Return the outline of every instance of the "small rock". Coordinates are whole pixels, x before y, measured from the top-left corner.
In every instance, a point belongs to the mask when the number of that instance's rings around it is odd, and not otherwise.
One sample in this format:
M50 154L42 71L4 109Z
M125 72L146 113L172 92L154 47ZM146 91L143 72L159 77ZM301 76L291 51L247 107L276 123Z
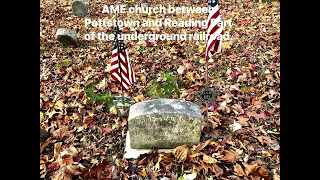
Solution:
M56 33L56 39L60 42L67 45L71 45L78 44L78 40L76 34L76 33L69 29L61 28L59 28Z
M84 16L88 14L88 9L86 5L83 1L84 0L74 0L72 3L72 11L75 16Z

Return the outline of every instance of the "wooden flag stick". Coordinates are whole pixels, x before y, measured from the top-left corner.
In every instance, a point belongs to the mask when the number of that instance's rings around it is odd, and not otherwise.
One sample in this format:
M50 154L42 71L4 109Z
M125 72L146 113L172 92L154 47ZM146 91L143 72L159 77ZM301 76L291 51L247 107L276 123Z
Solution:
M208 115L208 104L206 101L206 116L207 130L208 132L209 128ZM209 86L208 85L208 62L206 59L206 82L205 87Z
M121 96L123 96L123 87L122 82L123 84L122 73L120 59L120 54L119 41L118 36L119 32L119 28L117 23L118 21L118 14L116 14L116 36L115 34L116 42L117 50L118 62L118 66L120 73L119 71L120 75L121 83L120 82L121 90ZM123 99L122 102L123 104Z

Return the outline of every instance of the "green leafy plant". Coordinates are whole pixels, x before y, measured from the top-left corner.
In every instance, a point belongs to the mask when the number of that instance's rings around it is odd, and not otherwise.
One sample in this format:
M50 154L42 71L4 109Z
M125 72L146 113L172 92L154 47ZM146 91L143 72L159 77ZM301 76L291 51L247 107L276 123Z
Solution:
M69 59L62 59L64 60L59 60L55 65L53 68L55 70L60 70L63 66L68 67L70 64L68 60Z
M40 48L40 55L41 55L48 51L50 49L46 47L42 47L44 48Z
M240 87L241 85L240 89L242 92L249 93L249 88L245 83L241 83Z
M151 97L152 98L170 98L175 94L180 95L179 88L182 84L181 80L175 75L171 72L161 72L160 77L160 78L153 80L151 84L147 89L147 93L146 91L147 96Z
M95 102L99 104L105 103L108 107L111 107L113 105L113 101L114 97L110 94L112 93L98 94L96 94L95 91L96 88L95 87L97 83L91 83L91 84L87 86L86 90L87 96L91 99L87 102L90 104L93 104L91 103Z

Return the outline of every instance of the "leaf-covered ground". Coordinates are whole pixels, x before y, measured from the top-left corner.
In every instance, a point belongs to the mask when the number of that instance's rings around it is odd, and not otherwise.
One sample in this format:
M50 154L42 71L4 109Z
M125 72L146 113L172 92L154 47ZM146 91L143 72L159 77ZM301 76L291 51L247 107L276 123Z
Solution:
M109 74L111 58L112 41L85 41L82 36L90 31L112 33L112 28L85 28L83 18L74 16L71 9L71 1L40 1L40 127L49 131L52 136L40 145L40 178L47 179L166 179L253 179L280 180L280 55L279 2L265 3L258 3L250 1L242 1L241 3L220 1L222 19L232 19L232 26L226 27L225 31L231 34L232 40L224 41L222 54L215 57L210 61L208 70L210 87L214 87L220 91L216 99L217 105L209 105L209 127L208 131L204 120L203 124L200 144L192 147L180 146L169 153L159 153L154 149L136 159L123 159L124 147L127 128L127 118L119 118L111 105L92 100L89 93L94 92L98 96L105 94L118 95L121 91L120 86L111 79ZM160 41L153 42L125 40L136 75L137 81L127 95L137 102L153 98L146 92L154 81L166 83L166 78L160 74L169 71L180 79L179 91L169 97L195 102L194 92L203 89L205 82L205 72L204 55L205 41ZM117 19L130 20L154 19L166 17L177 20L186 20L191 18L205 20L206 14L121 14ZM203 28L142 27L121 28L123 32L130 33L137 31L141 33L196 33L205 32ZM77 33L81 46L62 46L55 38L57 28L69 28ZM95 19L105 18L111 20L115 14L102 14L103 5L111 5L116 1L88 1L89 17ZM149 6L165 5L184 6L207 6L207 1L152 1ZM117 2L129 6L141 3L137 1ZM205 107L201 106L203 117L205 116Z

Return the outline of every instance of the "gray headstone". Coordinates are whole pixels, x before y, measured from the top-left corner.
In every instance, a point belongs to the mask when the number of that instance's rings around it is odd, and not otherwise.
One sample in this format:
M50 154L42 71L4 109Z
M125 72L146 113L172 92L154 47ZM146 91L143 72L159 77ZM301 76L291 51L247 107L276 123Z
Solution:
M174 99L155 99L153 100L143 101L135 104L130 107L128 122L128 130L130 133L130 147L136 149L147 149L157 147L161 149L175 148L176 147L185 144L189 146L196 145L200 142L201 127L202 119L199 105L186 101Z
M74 0L72 3L72 11L75 16L84 16L88 14L88 9L86 5L83 0Z
M77 38L76 33L69 29L61 28L59 28L56 33L56 39L60 42L67 45L71 45L76 44L78 43L78 39Z

